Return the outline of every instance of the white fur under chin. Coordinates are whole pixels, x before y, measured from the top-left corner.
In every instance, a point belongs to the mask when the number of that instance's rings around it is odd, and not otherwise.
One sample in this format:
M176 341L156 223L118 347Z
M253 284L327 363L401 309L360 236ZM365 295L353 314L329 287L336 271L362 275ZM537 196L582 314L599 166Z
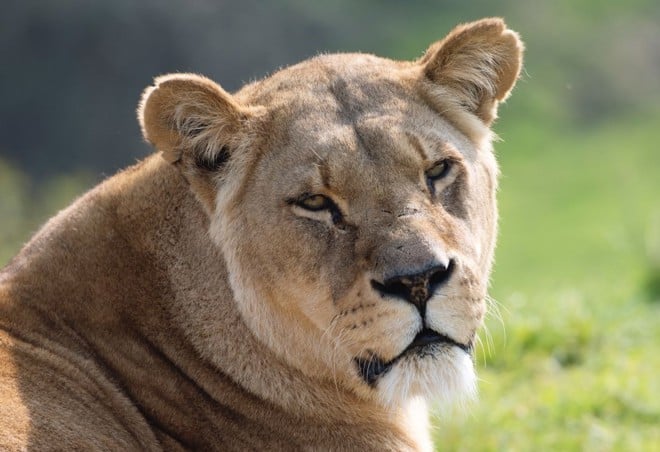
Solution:
M429 416L428 407L425 399L421 397L413 397L404 408L407 422L406 430L409 432L411 437L417 441L417 446L419 451L430 452L434 450L433 443L430 433Z
M434 402L442 410L460 407L475 398L477 393L476 376L471 358L461 350L455 347L440 350L433 356L417 357L413 355L400 360L377 382L377 390L382 403L387 406L395 407L404 405L414 398L422 398Z

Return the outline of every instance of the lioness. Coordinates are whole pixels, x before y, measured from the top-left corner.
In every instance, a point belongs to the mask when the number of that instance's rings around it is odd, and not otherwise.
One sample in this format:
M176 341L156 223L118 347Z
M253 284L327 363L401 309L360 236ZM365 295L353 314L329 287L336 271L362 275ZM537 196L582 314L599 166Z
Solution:
M159 152L97 186L48 222L0 274L0 450L238 450L251 449L388 450L431 449L424 399L434 398L446 405L469 397L476 391L472 355L476 332L482 321L495 239L497 170L490 129L499 102L506 98L520 73L522 45L518 37L499 19L486 19L458 27L414 62L399 62L364 54L323 55L282 70L231 95L210 80L190 73L161 76L145 91L137 113L145 137Z

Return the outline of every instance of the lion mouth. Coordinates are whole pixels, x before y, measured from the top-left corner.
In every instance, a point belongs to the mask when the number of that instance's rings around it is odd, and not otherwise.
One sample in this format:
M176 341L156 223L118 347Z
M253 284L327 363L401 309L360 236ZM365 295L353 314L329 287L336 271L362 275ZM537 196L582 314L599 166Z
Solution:
M463 344L458 342L446 335L438 333L430 329L426 328L417 334L409 346L404 350L402 354L405 354L412 351L425 352L423 351L429 347L427 346L438 343L446 343L457 347L464 351L466 354L471 355L472 351L472 344Z
M446 335L438 333L430 329L426 328L419 332L408 346L398 355L391 360L386 362L381 358L375 354L365 358L356 357L355 361L359 374L366 383L371 386L375 385L378 379L388 372L394 365L398 361L404 357L414 354L421 358L433 355L436 349L436 344L447 344L458 347L466 353L471 356L473 348L472 344L463 344L458 342Z

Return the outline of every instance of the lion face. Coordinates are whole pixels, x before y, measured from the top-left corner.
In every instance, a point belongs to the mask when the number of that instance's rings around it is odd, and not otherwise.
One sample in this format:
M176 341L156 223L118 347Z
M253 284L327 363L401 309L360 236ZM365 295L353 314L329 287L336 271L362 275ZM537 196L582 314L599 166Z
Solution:
M476 334L484 316L486 291L495 239L497 168L490 144L489 126L498 102L506 97L519 72L521 43L499 20L460 27L442 41L432 46L421 60L409 64L358 54L321 56L284 70L231 96L209 80L184 74L160 79L142 103L144 134L162 150L168 159L179 164L210 216L210 235L224 254L235 301L251 333L284 362L309 377L344 388L387 405L398 405L415 396L434 396L449 401L470 395L476 390L472 356Z

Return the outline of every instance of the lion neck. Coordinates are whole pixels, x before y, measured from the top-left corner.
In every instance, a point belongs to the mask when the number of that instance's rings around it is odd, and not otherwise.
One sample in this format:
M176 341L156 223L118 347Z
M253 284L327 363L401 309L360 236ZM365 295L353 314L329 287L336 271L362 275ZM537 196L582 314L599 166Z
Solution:
M186 433L211 440L221 432L226 435L227 409L240 419L237 431L251 425L279 429L319 428L319 438L328 433L321 426L331 424L348 438L353 434L383 439L389 435L401 445L415 445L405 432L411 417L403 411L387 411L337 387L332 381L309 378L289 366L269 351L251 334L236 307L229 284L224 259L208 235L208 216L176 169L155 155L101 184L49 222L8 267L15 323L44 343L55 340L115 382L129 399L139 406L150 424L159 426L185 442Z

